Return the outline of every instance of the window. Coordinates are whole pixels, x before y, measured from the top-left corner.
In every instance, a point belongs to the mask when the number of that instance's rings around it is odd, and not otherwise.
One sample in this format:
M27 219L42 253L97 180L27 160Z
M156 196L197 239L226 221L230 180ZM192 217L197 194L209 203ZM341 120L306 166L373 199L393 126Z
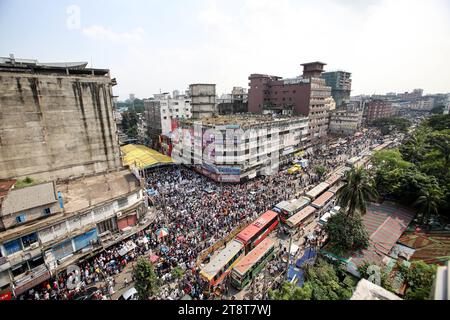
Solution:
M22 250L20 239L16 239L11 241L6 242L3 244L6 254L7 255L11 255L17 252Z
M36 232L22 237L21 240L22 240L23 248L27 248L32 244L37 242L38 241L38 237Z
M24 273L29 270L28 267L27 262L25 262L12 268L11 269L13 276L15 277Z
M118 199L118 205L119 207L123 207L127 205L128 205L128 198L126 197L124 198Z
M28 262L30 269L33 269L39 266L44 264L44 261L43 256L39 256L32 259L28 260Z
M25 214L20 214L20 215L16 217L16 222L18 223L22 223L26 221Z
M44 215L50 215L51 213L51 209L49 208L45 208L44 211Z

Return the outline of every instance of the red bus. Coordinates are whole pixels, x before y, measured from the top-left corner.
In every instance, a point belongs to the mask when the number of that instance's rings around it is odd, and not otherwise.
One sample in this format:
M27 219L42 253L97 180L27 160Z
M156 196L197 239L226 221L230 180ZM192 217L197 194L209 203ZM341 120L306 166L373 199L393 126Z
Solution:
M240 241L244 244L246 254L259 244L260 242L266 238L268 234L278 226L278 215L276 212L269 210L263 214L256 220L239 233L235 238Z

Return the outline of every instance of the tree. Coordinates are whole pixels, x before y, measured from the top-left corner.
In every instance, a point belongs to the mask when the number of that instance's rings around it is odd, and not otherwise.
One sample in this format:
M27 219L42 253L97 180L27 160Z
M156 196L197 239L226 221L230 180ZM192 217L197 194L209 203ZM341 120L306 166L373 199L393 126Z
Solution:
M385 267L366 261L358 267L358 271L361 277L370 281L380 286L389 291L394 292L393 284L393 280L385 270ZM372 269L368 267L374 268Z
M444 105L440 105L440 106L433 107L430 112L433 114L439 114L437 115L443 114L445 107Z
M414 204L419 208L418 212L421 219L421 223L425 223L429 222L430 217L438 214L438 210L440 202L442 201L443 195L442 191L435 187L428 189L422 190L421 194L418 198Z
M141 300L146 300L150 297L157 294L159 290L161 283L161 279L158 278L152 263L143 257L140 257L132 271L135 279L135 287Z
M337 202L345 211L348 216L353 216L356 214L364 215L366 212L366 202L375 200L378 196L377 192L375 188L375 183L366 170L361 167L354 168L347 172L344 178L345 185L337 192Z
M179 267L176 267L171 270L171 274L173 278L178 279L183 277L184 273L183 269Z
M369 244L369 235L363 223L362 218L358 215L348 216L344 213L340 212L329 218L324 228L329 238L332 250L338 255L342 255L350 250L353 251L367 248Z
M436 272L437 266L435 265L429 265L422 261L413 261L409 268L403 265L399 265L399 270L403 276L405 280L408 287L405 293L404 298L408 300L426 300L430 299L431 290Z
M281 288L277 290L273 290L269 289L268 294L270 300L311 300L312 294L312 290L309 284L305 284L301 287L299 287L295 284L285 281Z
M389 134L394 131L406 132L409 127L411 124L409 120L403 118L397 117L392 117L390 118L380 118L373 121L372 121L371 125L376 127L380 129L381 133L384 135Z
M323 177L326 172L326 168L325 167L321 165L316 165L314 169L320 180Z

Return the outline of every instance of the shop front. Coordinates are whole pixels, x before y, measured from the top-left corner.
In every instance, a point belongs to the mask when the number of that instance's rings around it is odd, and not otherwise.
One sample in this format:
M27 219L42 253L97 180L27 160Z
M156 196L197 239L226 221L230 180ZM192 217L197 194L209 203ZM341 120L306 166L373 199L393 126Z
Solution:
M119 230L123 230L126 228L135 226L137 223L137 211L135 210L132 211L126 214L122 214L118 215L117 220L117 225Z

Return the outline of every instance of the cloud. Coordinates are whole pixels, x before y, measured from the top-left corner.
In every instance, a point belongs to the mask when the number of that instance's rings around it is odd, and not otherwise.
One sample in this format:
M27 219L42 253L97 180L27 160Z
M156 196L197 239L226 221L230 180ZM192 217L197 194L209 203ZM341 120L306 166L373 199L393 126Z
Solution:
M94 40L106 40L111 41L116 43L133 42L143 41L144 32L143 28L139 27L127 32L116 32L110 29L104 27L100 25L93 25L82 30L83 34L88 37Z

